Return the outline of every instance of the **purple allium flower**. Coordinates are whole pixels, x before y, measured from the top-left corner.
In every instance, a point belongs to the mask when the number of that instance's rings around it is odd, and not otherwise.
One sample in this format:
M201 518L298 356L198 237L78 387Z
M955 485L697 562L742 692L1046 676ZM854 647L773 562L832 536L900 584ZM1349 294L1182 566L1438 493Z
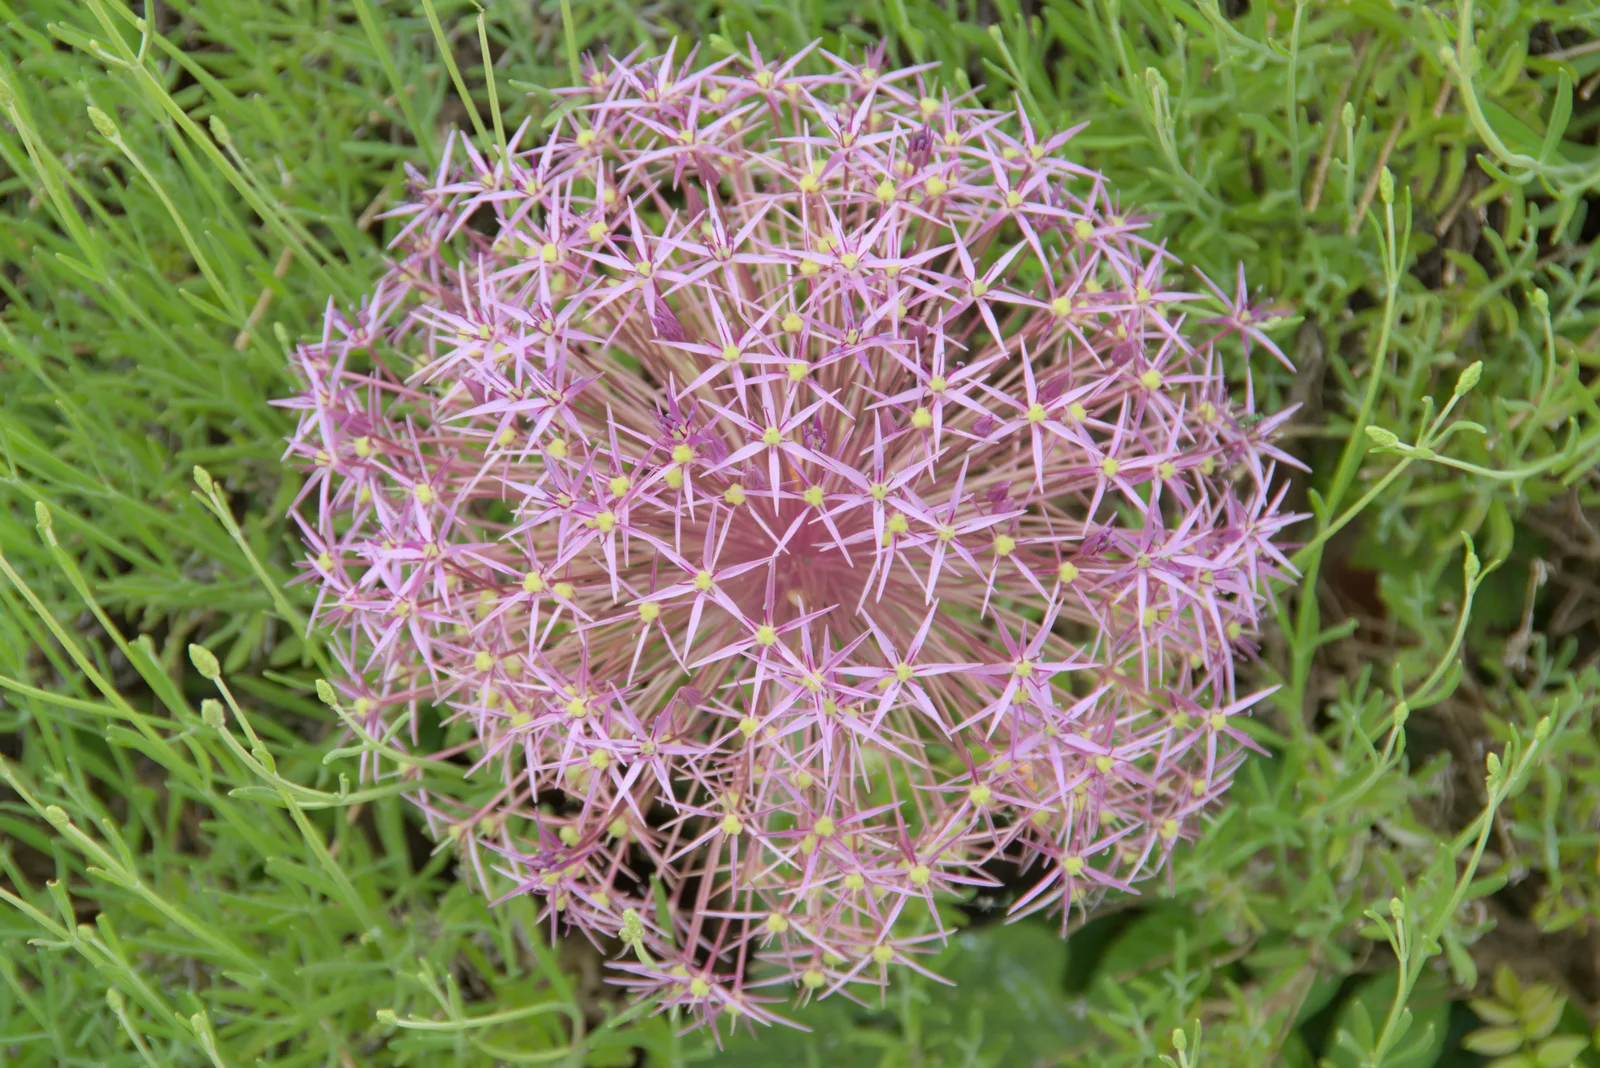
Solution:
M388 746L418 746L420 718L444 717L449 749L496 790L475 810L434 794L420 804L486 889L491 868L540 900L549 923L620 941L619 982L700 1019L776 1019L762 988L792 986L802 998L883 983L890 965L913 967L947 935L931 902L993 886L998 861L1024 872L1011 913L1066 912L1157 872L1243 759L1241 718L1262 695L1236 693L1234 658L1248 652L1270 578L1292 572L1274 541L1287 524L1272 435L1286 418L1229 406L1216 343L1231 335L1278 352L1244 289L1196 327L1177 261L1118 208L1104 177L1062 156L1075 129L1044 137L1027 119L925 91L926 67L893 71L820 53L831 73L800 74L802 55L776 66L752 52L699 70L668 56L591 64L587 85L538 149L518 130L506 162L456 137L431 180L415 173L391 269L353 318L330 308L322 338L293 355L306 384L289 456L310 473L297 505L322 621L333 628L356 721Z

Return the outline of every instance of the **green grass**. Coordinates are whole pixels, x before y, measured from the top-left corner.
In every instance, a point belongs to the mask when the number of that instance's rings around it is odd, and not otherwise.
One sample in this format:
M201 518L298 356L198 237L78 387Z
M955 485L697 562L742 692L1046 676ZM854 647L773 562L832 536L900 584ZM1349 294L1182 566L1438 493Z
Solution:
M1124 1065L1473 1065L1478 1050L1600 1065L1586 1043L1600 1007L1593 965L1599 941L1600 435L1600 10L1593 2L1045 0L865 0L485 2L484 31L506 124L549 113L548 87L570 80L568 47L662 48L669 37L792 48L819 36L834 50L886 38L901 61L939 60L945 81L1021 102L1046 127L1091 121L1073 151L1108 173L1183 258L1225 278L1238 260L1295 315L1278 332L1299 373L1256 361L1254 387L1268 410L1303 403L1289 444L1313 469L1296 487L1304 583L1287 593L1253 676L1283 686L1252 726L1270 756L1249 761L1213 826L1142 899L1114 902L1062 945L1046 927L979 925L939 962L960 989L899 983L880 1012L827 1002L799 1014L815 1030L735 1040L722 1055L663 1020L630 1019L593 984L594 956L541 935L524 900L489 909L421 835L398 785L362 791L336 715L314 697L324 651L304 636L305 588L285 588L297 550L283 515L297 483L279 467L286 342L316 329L325 301L353 302L378 272L387 205L408 161L427 169L447 127L491 112L475 8L469 4L254 0L0 2L0 895L0 1062L9 1065L487 1064Z

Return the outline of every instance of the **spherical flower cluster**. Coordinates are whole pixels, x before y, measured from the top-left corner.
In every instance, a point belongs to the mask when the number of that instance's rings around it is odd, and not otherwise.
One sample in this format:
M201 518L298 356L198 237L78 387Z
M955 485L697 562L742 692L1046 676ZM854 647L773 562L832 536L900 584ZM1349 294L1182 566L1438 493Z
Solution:
M371 746L458 761L490 787L471 805L436 790L419 801L433 830L482 884L538 896L548 922L617 946L618 981L698 1019L776 1019L766 987L809 997L883 983L892 965L912 967L949 932L933 903L972 897L1006 871L1011 914L1079 909L1158 870L1242 760L1240 718L1261 695L1235 692L1235 657L1248 651L1270 578L1291 572L1273 541L1286 525L1271 418L1229 401L1220 364L1224 337L1280 354L1245 291L1182 292L1180 265L1121 207L1103 177L1063 156L1074 130L1043 136L1028 119L927 90L927 68L885 71L880 51L854 63L820 52L775 65L752 51L713 65L632 57L594 65L541 146L519 129L505 151L455 138L431 180L414 172L390 271L357 312L329 311L321 340L293 353L304 386L289 455L309 474L296 506L319 610L342 660L341 704Z

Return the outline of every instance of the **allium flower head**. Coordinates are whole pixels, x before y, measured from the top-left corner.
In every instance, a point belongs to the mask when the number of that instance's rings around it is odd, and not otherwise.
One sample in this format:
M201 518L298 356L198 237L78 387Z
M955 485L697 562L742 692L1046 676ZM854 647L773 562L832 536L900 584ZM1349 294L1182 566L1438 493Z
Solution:
M880 54L855 63L820 52L776 63L752 52L701 69L673 57L598 62L542 146L518 130L506 155L454 138L431 179L414 172L391 268L358 312L328 311L323 337L293 355L305 383L290 455L310 473L297 505L322 619L337 634L345 708L374 739L419 748L423 721L443 721L446 753L492 787L474 807L436 793L420 801L433 828L488 890L491 870L540 901L549 923L620 941L619 981L699 1019L776 1019L762 988L814 997L876 984L936 948L946 933L931 902L994 888L996 870L1021 870L1010 913L1080 909L1157 871L1243 758L1239 719L1261 695L1235 692L1235 657L1248 652L1269 579L1291 570L1273 542L1286 525L1271 438L1282 421L1229 403L1218 342L1232 335L1278 353L1243 287L1202 299L1100 175L1065 158L1071 137L927 88L927 68L886 71Z

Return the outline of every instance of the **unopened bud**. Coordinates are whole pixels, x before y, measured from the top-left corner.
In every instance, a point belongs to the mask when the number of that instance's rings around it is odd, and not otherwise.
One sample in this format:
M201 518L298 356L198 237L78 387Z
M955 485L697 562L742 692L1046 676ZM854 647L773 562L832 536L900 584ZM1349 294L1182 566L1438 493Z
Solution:
M207 648L196 643L191 643L188 648L190 659L197 671L207 680L214 681L220 676L220 666L214 654Z
M1379 185L1379 191L1382 202L1387 205L1393 203L1395 190L1393 173L1386 165L1380 174Z
M217 699L206 699L202 701L200 710L202 719L205 724L215 729L221 729L225 722L225 715L223 705Z
M1180 1053L1185 1052L1187 1045L1187 1037L1185 1032L1180 1027L1172 1032L1171 1040L1174 1050Z
M219 116L213 115L209 121L209 128L214 139L224 147L231 146L231 134Z
M375 1012L375 1017L379 1023L385 1026L393 1026L397 1024L398 1018L397 1014L391 1009L380 1009Z
M1471 391L1478 384L1482 374L1482 361L1475 361L1462 371L1454 389L1454 395L1460 397Z
M1353 130L1356 124L1356 114L1354 106L1352 102L1346 102L1343 107L1341 114L1341 121L1343 126L1348 130Z
M196 483L202 491L209 494L212 490L214 486L214 482L208 471L203 467L196 465L193 470L193 476Z
M1551 732L1552 726L1550 718L1544 715L1537 723L1535 729L1535 741L1542 742L1548 738Z
M52 528L52 518L47 505L42 501L35 501L36 524L41 534L48 536Z
M125 1006L125 997L117 987L109 987L106 992L105 997L106 1003L112 1012L120 1015L123 1011Z
M102 110L94 106L89 106L87 110L92 123L100 134L108 139L115 140L119 136L117 127L110 117Z
M1496 777L1501 773L1502 765L1499 755L1493 752L1489 752L1486 757L1486 765L1489 777L1492 778Z
M335 690L327 680L319 678L315 683L316 694L323 703L331 707L335 706L337 702L337 696Z
M62 829L70 825L70 817L64 809L56 805L49 805L44 811L44 816L50 824L58 829Z
M1397 897L1391 897L1388 904L1390 915L1397 920L1401 919L1404 913L1404 906L1401 900Z
M1385 448L1395 446L1398 442L1398 436L1388 429L1374 425L1370 425L1364 428L1364 432L1376 448Z

